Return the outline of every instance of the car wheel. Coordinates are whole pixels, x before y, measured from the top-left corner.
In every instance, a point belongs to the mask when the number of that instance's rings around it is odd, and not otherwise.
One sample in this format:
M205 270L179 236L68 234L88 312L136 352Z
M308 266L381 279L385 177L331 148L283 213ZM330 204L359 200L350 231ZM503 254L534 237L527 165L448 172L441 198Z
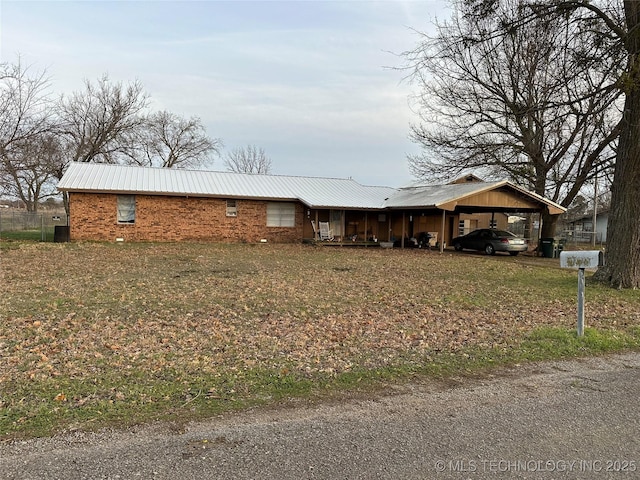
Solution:
M462 245L460 243L456 243L453 245L455 250L458 251L462 251L463 249Z
M516 251L513 251L508 253L512 256L516 256L520 253Z
M484 250L487 255L494 255L495 253L495 249L492 244L487 244Z

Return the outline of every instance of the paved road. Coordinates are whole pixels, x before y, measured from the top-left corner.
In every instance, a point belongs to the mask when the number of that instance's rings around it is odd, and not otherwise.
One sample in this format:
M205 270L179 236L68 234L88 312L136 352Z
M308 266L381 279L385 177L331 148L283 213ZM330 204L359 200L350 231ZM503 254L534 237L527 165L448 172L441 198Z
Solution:
M374 399L353 399L321 405L299 405L229 416L189 426L183 432L172 431L170 426L151 426L123 432L79 433L55 438L0 445L0 478L5 479L287 479L450 479L520 478L535 479L640 479L640 352L616 356L569 362L554 362L513 368L484 379L462 379L449 385L425 384L407 386Z

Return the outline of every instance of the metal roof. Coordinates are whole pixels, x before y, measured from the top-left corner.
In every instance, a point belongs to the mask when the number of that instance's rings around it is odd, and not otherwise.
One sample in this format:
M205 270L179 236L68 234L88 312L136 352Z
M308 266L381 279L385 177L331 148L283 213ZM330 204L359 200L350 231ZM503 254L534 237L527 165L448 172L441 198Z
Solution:
M85 192L100 192L163 195L169 195L286 200L298 200L312 208L333 208L378 209L383 208L384 200L392 195L396 190L388 187L364 186L351 179L247 174L228 172L202 171L90 163L71 163L58 185L60 191Z
M58 185L58 190L74 192L95 192L235 198L282 200L297 200L312 208L358 209L435 208L478 193L506 186L545 205L558 212L565 212L565 208L543 197L507 181L458 183L432 186L414 186L397 189L388 187L362 185L351 179L248 174L210 171L159 168L93 163L71 163Z
M475 182L452 184L429 186L416 186L399 189L384 205L390 208L405 207L405 208L418 207L438 207L441 205L464 197L500 186L508 182L502 181L489 183L481 182Z

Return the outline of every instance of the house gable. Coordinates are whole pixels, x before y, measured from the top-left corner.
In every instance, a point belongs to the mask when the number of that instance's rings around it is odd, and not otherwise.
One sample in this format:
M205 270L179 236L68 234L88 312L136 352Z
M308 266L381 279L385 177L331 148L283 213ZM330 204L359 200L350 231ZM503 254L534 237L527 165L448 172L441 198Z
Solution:
M503 186L495 189L487 190L473 194L448 202L440 204L439 207L445 210L452 211L456 210L467 213L490 210L497 212L517 212L540 211L540 203L537 199L523 195L519 192L507 186Z

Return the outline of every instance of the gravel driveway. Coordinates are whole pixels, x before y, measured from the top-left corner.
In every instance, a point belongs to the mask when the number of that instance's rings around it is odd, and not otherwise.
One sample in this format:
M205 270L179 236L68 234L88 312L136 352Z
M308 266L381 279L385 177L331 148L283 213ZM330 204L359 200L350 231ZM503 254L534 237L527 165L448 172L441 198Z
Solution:
M265 409L226 416L177 429L167 425L146 426L125 431L106 431L93 434L77 433L46 439L0 444L0 478L5 479L326 479L478 479L490 478L569 479L640 479L640 408L640 352L591 359L533 364L506 369L483 379L456 378L447 384L421 383L396 388L374 398L357 398L317 405L295 403L278 409Z

